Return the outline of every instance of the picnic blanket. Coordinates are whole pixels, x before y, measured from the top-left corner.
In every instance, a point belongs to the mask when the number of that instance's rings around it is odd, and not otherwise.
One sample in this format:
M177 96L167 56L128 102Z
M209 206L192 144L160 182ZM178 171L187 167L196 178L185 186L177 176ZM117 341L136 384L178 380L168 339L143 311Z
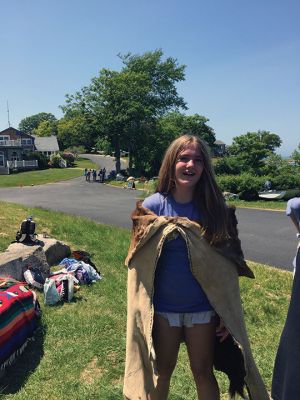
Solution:
M0 278L0 371L9 365L13 363L17 355L21 353L27 345L29 338L31 338L37 325L37 310L38 304L36 300L35 293L29 289L26 283L17 281L11 278Z

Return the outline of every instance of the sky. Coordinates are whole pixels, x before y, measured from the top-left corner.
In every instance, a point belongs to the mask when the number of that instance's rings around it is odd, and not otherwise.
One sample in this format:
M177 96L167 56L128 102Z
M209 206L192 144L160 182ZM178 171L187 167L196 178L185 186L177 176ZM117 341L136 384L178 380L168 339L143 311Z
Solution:
M282 143L278 153L288 157L300 143L300 6L299 0L116 0L0 0L0 131L10 126L16 127L23 118L42 112L53 113L58 119L63 116L59 106L65 104L65 95L74 93L90 83L91 78L98 75L101 68L120 70L123 66L117 54L142 54L147 51L162 49L165 57L172 57L186 66L185 81L178 83L178 92L187 102L188 110L184 112L189 115L197 113L209 119L208 124L215 130L216 138L230 145L233 138L250 131L267 130L280 136Z

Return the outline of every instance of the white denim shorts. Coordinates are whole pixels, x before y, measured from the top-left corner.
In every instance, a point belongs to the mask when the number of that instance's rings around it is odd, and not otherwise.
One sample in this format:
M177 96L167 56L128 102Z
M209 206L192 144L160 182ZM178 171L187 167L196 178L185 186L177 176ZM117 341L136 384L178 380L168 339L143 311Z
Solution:
M164 318L168 321L170 327L192 327L197 324L205 324L210 322L213 316L215 316L215 311L211 310L211 311L198 312L192 313L181 313L159 312L155 312L155 314L160 316Z

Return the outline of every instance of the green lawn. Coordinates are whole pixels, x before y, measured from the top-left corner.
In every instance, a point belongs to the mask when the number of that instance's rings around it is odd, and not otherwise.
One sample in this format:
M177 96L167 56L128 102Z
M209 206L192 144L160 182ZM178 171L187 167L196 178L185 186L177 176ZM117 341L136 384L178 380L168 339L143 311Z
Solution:
M122 399L122 379L124 366L126 318L126 283L127 275L124 262L130 239L130 231L99 224L86 219L41 209L34 209L0 202L0 207L7 212L0 215L0 250L3 251L13 239L21 221L28 215L34 215L37 223L37 233L45 232L68 243L72 249L84 249L93 254L92 258L104 276L103 280L89 287L82 287L75 295L74 301L52 307L44 307L42 293L39 297L43 310L40 329L36 336L36 340L30 343L26 350L13 367L9 368L1 385L3 399L22 400L55 400L59 398L71 398L75 400L115 400ZM256 275L256 280L241 278L240 283L246 321L255 358L268 389L270 389L274 359L287 311L291 290L292 274L262 265L250 263ZM186 349L182 346L172 382L170 400L196 400L195 390L189 370ZM223 375L217 374L223 399L227 398L227 380Z
M66 168L58 169L54 168L50 169L23 172L15 173L8 175L0 175L0 187L12 187L25 186L38 185L72 179L73 178L83 175L83 168L97 168L98 166L90 161L86 159L81 158L77 160L74 168Z

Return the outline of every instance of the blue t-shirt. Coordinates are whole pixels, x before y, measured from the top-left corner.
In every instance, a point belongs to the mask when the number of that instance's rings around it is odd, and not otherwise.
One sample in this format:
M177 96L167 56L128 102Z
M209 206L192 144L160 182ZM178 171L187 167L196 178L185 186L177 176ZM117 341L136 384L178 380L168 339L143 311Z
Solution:
M157 264L155 276L153 304L156 311L163 312L167 312L186 313L213 310L206 295L200 285L192 274L185 241L179 233L176 239L166 240L163 246L162 252ZM200 216L198 210L193 202L185 203L177 203L174 199L172 195L165 196L159 193L155 193L144 200L143 206L149 209L159 216L173 216L186 217L191 220L199 222Z

